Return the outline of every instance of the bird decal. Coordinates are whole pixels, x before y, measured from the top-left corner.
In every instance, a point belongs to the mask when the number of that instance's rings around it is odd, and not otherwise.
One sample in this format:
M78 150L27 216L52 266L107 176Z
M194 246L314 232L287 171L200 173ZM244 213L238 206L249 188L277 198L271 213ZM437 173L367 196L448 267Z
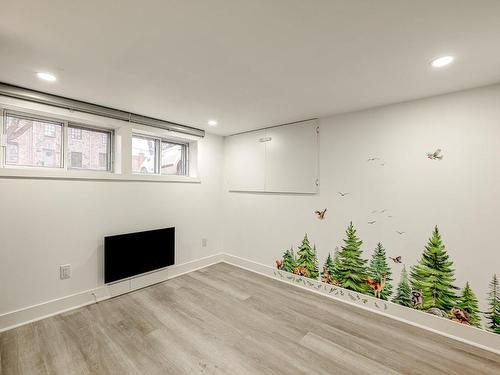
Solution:
M370 162L375 161L380 159L377 157L370 157L368 160L367 158L367 162Z
M327 209L325 207L325 209L321 211L319 210L314 211L314 213L318 216L316 217L320 220L324 220Z
M388 257L395 263L402 263L402 258L401 256L398 256L394 257Z
M398 233L400 235L402 235L406 233L403 231L396 231L396 233Z
M442 150L440 149L435 150L437 151L431 152L426 153L428 159L433 160L442 160L444 156L444 155L441 154Z
M376 223L376 221L368 221L368 224L372 225Z
M349 194L349 193L338 192L338 194L342 196L343 197Z

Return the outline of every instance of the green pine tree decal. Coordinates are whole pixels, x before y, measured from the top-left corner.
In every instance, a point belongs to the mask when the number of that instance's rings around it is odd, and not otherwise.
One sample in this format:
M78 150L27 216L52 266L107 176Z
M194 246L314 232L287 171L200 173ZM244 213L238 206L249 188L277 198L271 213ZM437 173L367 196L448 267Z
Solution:
M411 289L410 284L408 279L408 275L405 267L402 268L400 280L398 286L396 290L396 294L392 301L403 306L409 307L413 307L411 295Z
M380 299L388 300L388 299L392 293L392 289L393 287L391 283L392 280L391 275L392 275L391 270L387 262L386 253L384 248L381 243L378 243L375 249L369 264L368 272L371 278L377 282L381 282L382 275L385 275L385 283L383 288L380 294Z
M323 269L321 277L321 281L325 283L332 284L333 284L335 280L334 281L333 275L335 271L335 265L330 253L329 253L323 267Z
M459 289L453 286L454 278L453 262L449 260L437 226L436 226L428 243L418 264L412 267L411 271L412 283L413 288L421 291L423 300L422 308L426 309L435 307L448 312L455 304L457 297L454 290Z
M368 293L369 291L368 286L366 282L367 278L367 271L366 264L367 260L361 258L362 251L360 247L362 243L357 236L351 221L346 231L347 238L344 240L345 244L339 253L339 258L338 281L342 287L362 293Z
M298 256L296 262L296 266L304 267L309 273L309 278L317 279L319 272L317 263L316 252L316 248L312 249L308 240L307 233L305 236L297 252Z
M334 256L333 259L330 252L324 264L322 274L322 282L332 284L338 285L338 278L339 256L339 252L338 248L335 248Z
M340 262L339 251L338 247L336 247L334 253L333 261L332 278L338 282L340 277L339 272L340 266Z
M481 319L479 315L478 301L474 293L470 287L469 282L466 282L465 286L460 297L459 298L457 306L462 309L466 311L469 315L469 320L470 324L476 327L481 328Z
M330 253L329 253L326 260L323 268L324 270L328 270L329 274L332 274L334 270L334 265L333 260Z
M283 266L282 270L288 272L292 272L294 267L295 267L295 258L293 250L291 246L290 250L286 250L283 256Z
M495 273L491 282L490 281L489 304L490 308L486 315L488 320L487 326L490 331L497 334L500 334L500 295L499 282Z

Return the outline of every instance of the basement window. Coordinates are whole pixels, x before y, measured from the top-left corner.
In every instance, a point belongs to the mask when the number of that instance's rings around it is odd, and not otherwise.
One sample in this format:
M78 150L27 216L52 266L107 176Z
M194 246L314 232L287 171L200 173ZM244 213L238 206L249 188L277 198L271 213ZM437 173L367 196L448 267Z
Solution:
M4 156L5 164L9 166L44 167L51 168L63 168L63 123L47 119L6 112L4 115L4 134L7 145Z
M68 138L68 168L73 169L77 169L101 171L111 171L111 148L112 132L106 130L91 128L79 125L69 124L68 128L70 136Z

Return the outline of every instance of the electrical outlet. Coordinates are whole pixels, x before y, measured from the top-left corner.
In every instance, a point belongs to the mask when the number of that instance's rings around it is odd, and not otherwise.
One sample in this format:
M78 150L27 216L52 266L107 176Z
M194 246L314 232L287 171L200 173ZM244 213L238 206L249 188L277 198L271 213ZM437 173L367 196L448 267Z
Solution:
M202 247L207 247L208 240L206 238L202 238Z
M71 265L69 264L65 265L60 265L60 278L61 280L68 279L71 277Z

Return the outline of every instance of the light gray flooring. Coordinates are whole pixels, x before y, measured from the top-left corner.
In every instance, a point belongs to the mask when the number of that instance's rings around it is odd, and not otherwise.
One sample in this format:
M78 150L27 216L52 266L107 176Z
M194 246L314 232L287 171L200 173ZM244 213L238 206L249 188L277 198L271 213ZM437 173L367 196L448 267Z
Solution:
M20 327L0 334L1 374L242 374L455 374L500 374L500 356L332 300L225 264L218 264L132 293Z

